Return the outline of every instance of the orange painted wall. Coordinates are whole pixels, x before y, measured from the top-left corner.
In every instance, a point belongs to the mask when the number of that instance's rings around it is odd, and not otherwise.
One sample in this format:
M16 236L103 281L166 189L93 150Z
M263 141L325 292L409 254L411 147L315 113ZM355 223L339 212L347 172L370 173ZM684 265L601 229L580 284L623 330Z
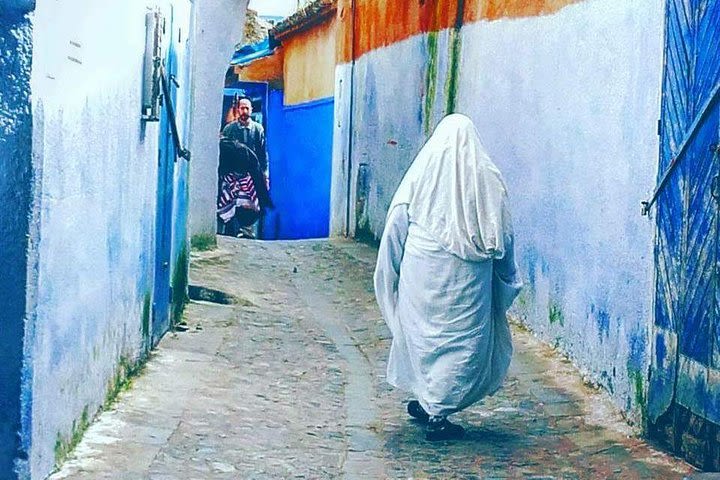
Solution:
M337 0L337 12L335 18L288 38L274 55L256 61L245 67L236 67L235 71L243 81L268 81L277 88L285 88L285 105L291 105L328 97L334 94L335 63L348 63L354 53L356 59L368 52L403 40L418 34L452 28L457 21L458 9L458 0L355 0L355 19L352 14L352 0ZM486 20L548 15L580 0L465 0L462 23L466 24Z
M296 104L333 96L336 60L336 46L337 24L334 18L305 32L300 33L283 42L284 58L284 104L289 105Z
M454 27L458 13L458 0L355 0L355 31L353 36L352 0L338 0L338 23L341 28L337 54L339 63L346 63L352 58L353 42L355 59L372 50L387 46L418 34ZM465 0L462 23L466 24L486 20L546 15L553 13L566 6L582 0Z
M239 80L250 81L266 81L276 88L282 88L283 80L284 53L281 47L272 55L258 59L246 66L238 66L234 67L234 71L238 76Z
M502 18L511 18L537 16L551 14L571 4L579 2L581 0L471 0L466 2L465 14L464 19L466 23L476 22L482 20L496 20Z

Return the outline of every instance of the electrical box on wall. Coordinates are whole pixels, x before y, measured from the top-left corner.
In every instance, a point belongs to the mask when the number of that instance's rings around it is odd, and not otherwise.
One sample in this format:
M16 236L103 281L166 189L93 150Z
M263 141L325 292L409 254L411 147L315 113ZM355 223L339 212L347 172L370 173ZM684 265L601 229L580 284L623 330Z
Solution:
M160 82L162 55L162 39L164 28L164 18L158 10L146 13L146 35L143 74L141 118L145 121L159 121L161 87Z

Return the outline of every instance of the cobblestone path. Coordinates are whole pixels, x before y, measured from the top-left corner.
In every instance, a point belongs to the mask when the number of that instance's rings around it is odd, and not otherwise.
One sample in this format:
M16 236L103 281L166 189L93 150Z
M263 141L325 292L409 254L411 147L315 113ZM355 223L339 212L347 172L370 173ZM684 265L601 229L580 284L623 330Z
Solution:
M681 479L693 470L686 464L654 449L633 435L601 393L584 386L575 368L524 331L514 328L516 352L506 384L499 393L455 417L468 429L468 438L457 443L426 443L422 428L405 414L406 395L384 384L385 362L389 345L388 331L381 319L372 292L373 248L348 241L256 242L220 238L218 250L192 254L191 284L231 295L235 303L192 302L185 313L190 331L168 334L130 390L90 428L73 456L52 479L188 480L229 479L448 479Z

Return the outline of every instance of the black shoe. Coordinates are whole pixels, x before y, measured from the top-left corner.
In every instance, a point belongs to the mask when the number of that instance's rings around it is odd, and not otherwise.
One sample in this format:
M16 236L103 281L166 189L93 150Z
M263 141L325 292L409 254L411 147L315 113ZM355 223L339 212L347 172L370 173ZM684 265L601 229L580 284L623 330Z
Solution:
M422 407L417 400L411 400L407 405L407 411L410 416L414 418L419 420L424 423L427 423L429 419L429 415Z
M239 229L239 233L237 234L237 238L254 239L255 239L255 236L251 227L243 227Z
M446 417L436 417L434 416L429 419L426 431L426 440L431 441L453 440L462 439L465 434L465 430L462 426L454 424L448 421Z

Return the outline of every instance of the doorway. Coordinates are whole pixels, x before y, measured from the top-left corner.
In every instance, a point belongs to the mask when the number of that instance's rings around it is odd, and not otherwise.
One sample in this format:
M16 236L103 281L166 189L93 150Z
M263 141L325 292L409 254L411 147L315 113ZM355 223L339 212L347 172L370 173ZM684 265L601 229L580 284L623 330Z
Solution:
M720 202L720 50L716 47L720 37L720 0L711 0L704 3L670 0L666 4L666 39L661 122L660 183L657 198L656 287L654 330L654 348L649 386L648 411L651 428L656 436L696 465L713 470L720 469L720 305L720 259L718 245Z
M254 120L263 125L265 131L269 165L270 196L276 208L267 210L259 222L257 230L258 238L265 240L281 240L327 238L329 234L334 101L332 97L294 105L284 105L282 90L268 88L267 83L239 81L226 86L223 103L223 126L229 119L227 113L238 96L248 97L252 100Z

